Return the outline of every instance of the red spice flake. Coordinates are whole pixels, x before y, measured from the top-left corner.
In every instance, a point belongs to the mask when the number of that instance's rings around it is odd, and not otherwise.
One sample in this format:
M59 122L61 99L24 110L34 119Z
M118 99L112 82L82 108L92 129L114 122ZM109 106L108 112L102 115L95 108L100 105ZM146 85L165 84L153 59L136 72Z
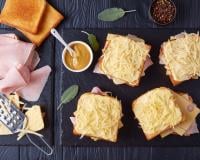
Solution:
M171 22L174 18L176 13L176 9L174 3L172 1L168 0L155 0L152 5L150 10L152 18L158 23L161 24L167 24Z

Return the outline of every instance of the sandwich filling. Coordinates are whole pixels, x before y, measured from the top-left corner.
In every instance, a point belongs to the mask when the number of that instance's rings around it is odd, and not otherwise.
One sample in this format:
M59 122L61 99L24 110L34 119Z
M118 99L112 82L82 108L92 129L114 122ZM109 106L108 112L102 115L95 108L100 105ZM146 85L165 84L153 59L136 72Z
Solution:
M77 109L74 114L75 115L75 119L74 126L75 133L79 134L83 136L85 135L90 137L95 140L102 139L111 141L115 142L117 139L118 130L122 125L121 121L122 113L122 109L120 101L114 98L97 94L89 93L84 93L80 98L78 102Z
M161 88L157 88L148 92L140 97L134 101L133 106L133 110L137 119L138 119L141 126L143 130L146 135L157 135L168 128L172 128L173 127L182 121L182 115L181 111L179 107L175 102L175 98L173 94L169 89L163 87Z
M185 33L182 33L178 35L170 38L171 39L166 42L164 42L162 46L160 58L162 62L166 65L165 68L167 69L167 73L168 75L172 75L174 80L177 81L183 81L188 80L192 78L198 78L200 75L200 41L199 34L195 34L193 33L189 34Z

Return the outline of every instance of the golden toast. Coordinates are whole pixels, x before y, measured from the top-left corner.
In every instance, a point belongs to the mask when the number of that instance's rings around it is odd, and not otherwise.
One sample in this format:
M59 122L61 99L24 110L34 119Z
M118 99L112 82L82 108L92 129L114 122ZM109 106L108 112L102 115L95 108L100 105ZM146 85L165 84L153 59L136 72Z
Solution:
M38 46L45 40L50 33L51 28L55 28L64 18L60 13L49 4L47 3L45 11L39 26L39 30L38 30L37 34L33 34L23 30L20 30L27 38Z
M4 7L1 13L1 23L29 32L34 34L37 33L40 22L46 7L46 1L44 0L6 0Z

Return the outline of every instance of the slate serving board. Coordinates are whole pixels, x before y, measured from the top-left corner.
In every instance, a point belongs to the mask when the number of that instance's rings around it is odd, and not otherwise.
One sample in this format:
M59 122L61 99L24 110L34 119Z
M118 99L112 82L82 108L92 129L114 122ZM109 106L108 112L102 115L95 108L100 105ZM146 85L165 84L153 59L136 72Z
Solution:
M30 104L37 104L41 106L43 111L45 112L45 120L44 118L45 124L45 129L37 133L44 135L44 139L51 145L53 144L53 112L54 94L53 96L54 90L54 73L52 72L44 89L40 97L40 99L36 102L28 103L27 107L32 105ZM46 65L50 65L53 71L54 65L54 54L52 49L54 46L54 41L51 36L40 48L37 49L40 57L40 62L38 66L36 67L38 68L42 67ZM8 145L16 146L17 145L31 145L31 144L26 137L25 137L19 141L15 140L17 139L17 134L13 134L15 135L4 136L0 136L0 144L1 146ZM28 41L24 36L17 31L16 30L8 29L2 29L1 31L0 29L0 34L9 33L16 33L20 40ZM37 144L42 146L44 144L39 139L34 136L30 135L31 137L36 143ZM4 54L2 53L0 53L0 54Z
M80 90L79 94L75 100L68 104L64 106L62 112L60 112L62 120L61 126L61 134L60 143L67 146L164 146L200 146L200 134L193 135L189 137L172 136L162 139L158 137L150 141L146 141L146 140L142 131L138 126L138 122L134 118L131 108L132 99L133 100L142 94L149 90L157 87L164 86L168 87L176 91L186 92L190 94L193 98L195 103L200 104L200 80L191 80L184 83L174 88L166 75L164 67L161 65L159 65L159 60L158 58L160 46L162 42L167 40L169 36L177 34L185 30L185 29L131 29L121 30L123 29L92 29L90 30L85 30L90 33L94 33L97 37L99 41L102 49L104 44L107 33L115 33L125 35L129 34L133 34L145 39L146 43L152 45L151 55L154 65L145 72L146 76L142 78L139 87L131 87L124 85L114 85L113 82L103 75L92 73L93 69L98 58L101 54L101 50L99 53L94 53L94 60L92 65L87 71L80 73L73 73L65 69L64 65L61 65L61 70L60 81L61 89L59 95L68 87L73 84L77 84L80 86ZM122 119L124 126L123 128L119 130L118 143L112 143L103 141L99 141L95 142L85 137L80 140L79 137L72 135L72 124L70 121L69 117L73 115L73 113L76 109L77 101L80 95L91 90L95 86L99 86L102 90L107 91L111 91L114 97L115 96L122 101L124 115ZM62 35L67 42L70 42L74 40L82 40L87 42L87 36L79 31L82 30L72 30L64 29ZM197 29L186 29L189 32L197 32ZM197 120L200 128L200 119L198 116ZM62 52L61 48L58 52Z

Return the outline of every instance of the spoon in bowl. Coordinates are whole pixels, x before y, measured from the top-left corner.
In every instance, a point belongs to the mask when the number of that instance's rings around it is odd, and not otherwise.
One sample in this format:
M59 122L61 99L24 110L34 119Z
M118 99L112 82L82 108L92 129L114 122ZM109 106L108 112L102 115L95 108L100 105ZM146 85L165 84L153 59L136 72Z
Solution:
M72 57L76 57L76 54L74 50L68 45L57 31L55 28L52 28L51 30L51 34L59 41L63 44L67 51L68 49L69 53Z

